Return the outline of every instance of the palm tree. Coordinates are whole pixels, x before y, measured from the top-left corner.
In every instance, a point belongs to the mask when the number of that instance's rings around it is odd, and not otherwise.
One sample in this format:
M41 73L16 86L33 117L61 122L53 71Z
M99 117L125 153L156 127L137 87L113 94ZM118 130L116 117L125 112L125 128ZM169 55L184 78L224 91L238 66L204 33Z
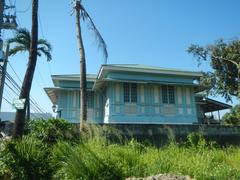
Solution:
M83 129L83 125L84 123L87 119L87 99L86 80L86 66L85 53L81 32L81 25L80 20L87 21L88 23L88 28L93 31L97 41L99 43L98 46L103 52L104 58L106 64L107 56L108 58L107 48L106 44L96 27L88 13L85 9L81 2L83 2L80 0L76 0L75 8L76 16L76 27L77 39L79 48L80 56L80 133Z
M18 53L24 52L28 52L30 53L31 35L29 31L27 29L23 28L18 28L20 29L17 29L15 34L13 38L9 39L8 38L8 43L11 44L15 44L15 46L9 50L9 56L13 56L17 54ZM46 56L47 60L48 61L50 61L52 59L51 52L52 48L50 44L47 40L43 39L39 39L37 42L37 55L40 56L43 54Z
M17 30L14 37L8 40L8 43L11 44L15 44L15 45L9 52L9 56L13 56L18 53L25 52L30 52L30 47L31 37L30 33L27 29L23 28L21 28ZM52 59L51 54L51 46L47 41L43 39L39 39L38 42L38 56L40 56L43 54L46 56L48 61L49 61ZM30 118L30 107L29 96L27 99L26 97L27 115L27 120L31 119Z
M23 52L25 51L29 52L29 59L27 69L24 78L20 94L19 99L26 99L26 101L23 109L18 109L16 113L14 128L13 135L14 138L19 137L21 137L23 134L25 123L26 107L28 103L29 105L29 96L31 88L33 78L37 61L37 56L41 56L43 54L46 56L48 61L52 60L51 53L51 46L46 40L40 39L38 41L38 0L32 0L32 27L31 36L30 33L25 29L18 29L14 38L10 39L9 38L9 43L14 43L16 44L14 48L9 51L9 55L14 55L19 52Z

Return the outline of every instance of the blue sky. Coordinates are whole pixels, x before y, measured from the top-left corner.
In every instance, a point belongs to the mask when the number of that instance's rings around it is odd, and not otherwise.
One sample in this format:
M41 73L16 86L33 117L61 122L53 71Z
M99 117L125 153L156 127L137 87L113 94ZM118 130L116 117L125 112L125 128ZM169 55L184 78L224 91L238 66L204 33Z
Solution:
M240 21L238 20L240 16L240 1L236 0L203 0L199 1L193 0L119 0L83 0L83 3L107 43L109 56L108 63L115 64L142 64L163 67L197 71L210 69L206 63L199 67L197 65L197 61L185 51L194 42L201 45L209 44L220 38L229 39L239 37L240 33ZM51 103L43 90L43 87L53 87L50 74L74 74L79 73L79 53L77 47L75 23L75 17L70 15L72 8L69 0L39 0L39 37L47 39L53 45L53 59L49 64L44 57L39 58L32 88L31 95L45 111L51 112ZM87 73L97 73L100 66L103 61L103 56L98 50L91 32L88 31L86 24L82 24L83 30L83 37L85 45L87 64ZM32 0L16 0L16 4L19 27L31 28L31 8L28 8ZM21 54L9 59L10 63L22 80L27 64L27 54ZM4 102L3 107L3 111L13 111L12 107ZM6 31L2 34L4 39L12 36L14 32ZM15 76L12 70L8 67L8 71L14 78ZM11 3L13 4L15 0L6 0L7 4ZM5 93L9 100L14 97Z

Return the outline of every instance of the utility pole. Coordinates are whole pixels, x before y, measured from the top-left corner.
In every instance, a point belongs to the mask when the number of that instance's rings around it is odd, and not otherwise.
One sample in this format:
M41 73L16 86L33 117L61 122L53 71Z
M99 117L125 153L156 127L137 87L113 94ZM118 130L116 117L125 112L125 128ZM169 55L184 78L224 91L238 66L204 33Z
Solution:
M0 57L1 55L3 56L4 54L2 50L3 46L3 41L1 37L1 31L3 27L3 14L4 10L5 0L0 0ZM1 77L0 82L0 114L1 112L2 99L3 93L4 84L3 79L5 80L5 77L2 77L6 75L5 74L4 69L6 69L5 64L7 65L8 64L4 62L4 59L2 59L3 60L3 64L1 68L1 72L0 77ZM0 116L0 120L1 122L1 118ZM1 62L1 59L0 60Z
M0 32L1 34L1 30L3 25L3 14L4 10L5 0L0 0Z
M6 51L4 55L3 64L2 68L1 66L1 70L0 72L1 72L0 87L0 111L1 113L1 108L2 102L3 92L5 81L7 66L8 57L9 53L9 44L7 44Z
M7 44L6 50L4 54L3 47L3 41L1 35L1 33L3 29L7 29L11 30L16 29L17 25L16 20L16 13L15 13L11 15L8 12L7 16L5 13L4 15L4 10L13 9L15 9L15 6L9 6L5 5L5 0L0 0L0 62L2 65L0 64L1 68L0 75L0 111L1 113L1 108L3 96L3 92L5 80L7 65L9 50L9 44ZM0 118L1 120L1 116Z

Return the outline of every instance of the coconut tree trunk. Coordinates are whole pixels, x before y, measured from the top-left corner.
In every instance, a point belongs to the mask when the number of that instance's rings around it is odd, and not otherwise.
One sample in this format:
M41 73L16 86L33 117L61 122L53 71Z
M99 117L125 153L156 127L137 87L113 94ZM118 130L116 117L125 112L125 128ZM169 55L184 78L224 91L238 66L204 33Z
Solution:
M33 78L37 60L37 51L38 31L38 0L32 0L32 22L31 39L29 57L28 66L25 75L20 94L19 99L26 99L23 110L17 110L15 120L13 135L14 138L20 137L23 135L25 123L26 107L26 103L30 93Z
M86 122L87 118L87 101L86 79L86 67L85 56L85 52L82 37L81 33L80 14L81 6L79 1L76 1L76 8L75 6L76 12L76 26L77 40L79 48L80 56L80 133L83 129L84 123Z

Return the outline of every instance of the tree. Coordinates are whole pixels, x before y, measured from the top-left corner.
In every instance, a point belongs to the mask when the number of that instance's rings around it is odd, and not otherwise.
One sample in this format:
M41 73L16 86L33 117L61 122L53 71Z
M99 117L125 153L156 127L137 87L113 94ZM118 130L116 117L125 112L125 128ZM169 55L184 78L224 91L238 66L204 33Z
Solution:
M76 18L76 27L77 39L80 55L80 133L83 129L83 125L84 123L87 119L87 98L86 79L86 63L84 46L81 31L81 24L80 20L87 21L88 23L88 28L93 31L99 46L103 52L104 58L106 64L107 56L108 58L107 48L106 44L91 18L88 13L85 9L81 2L81 0L76 0L75 8Z
M230 112L224 114L223 119L223 120L225 124L234 125L240 125L240 105L235 105L231 110Z
M13 56L17 54L17 53L26 52L30 53L31 35L29 31L27 29L23 28L18 28L20 29L17 29L13 38L7 40L9 44L14 44L15 46L9 50L9 56ZM51 52L52 48L50 44L47 40L43 39L39 39L37 42L37 55L40 56L45 55L47 59L47 61L50 61L52 59Z
M38 0L32 0L32 25L31 36L30 33L25 29L21 29L17 30L15 37L9 40L9 43L16 43L16 46L12 49L10 51L10 55L13 55L19 52L26 51L30 52L29 53L29 59L28 64L22 85L20 94L19 99L24 99L28 100L31 88L33 78L37 61L37 56L41 56L41 54L47 55L46 56L48 61L51 60L51 47L49 43L45 40L40 39L39 41L38 38ZM25 124L25 120L26 110L27 100L24 104L24 108L22 109L18 109L16 113L13 135L14 138L19 137L21 137L23 134Z
M17 30L13 38L9 39L7 43L16 45L9 51L9 56L13 56L18 53L25 52L30 52L30 47L31 37L30 33L27 29L23 28L21 28ZM47 57L47 61L49 61L52 59L51 54L51 48L52 50L50 43L46 41L48 40L43 39L39 39L38 42L38 56L40 56L43 54ZM30 107L29 96L26 100L27 112L27 119L31 118L30 117Z
M202 47L198 45L192 45L188 48L188 52L192 54L196 57L200 65L202 61L209 61L211 67L213 71L211 72L205 72L202 81L204 84L209 86L210 88L208 92L212 95L220 94L228 101L232 99L231 96L238 96L238 85L240 81L239 77L240 77L240 40L234 40L227 42L221 39L210 45L205 46L207 47Z

